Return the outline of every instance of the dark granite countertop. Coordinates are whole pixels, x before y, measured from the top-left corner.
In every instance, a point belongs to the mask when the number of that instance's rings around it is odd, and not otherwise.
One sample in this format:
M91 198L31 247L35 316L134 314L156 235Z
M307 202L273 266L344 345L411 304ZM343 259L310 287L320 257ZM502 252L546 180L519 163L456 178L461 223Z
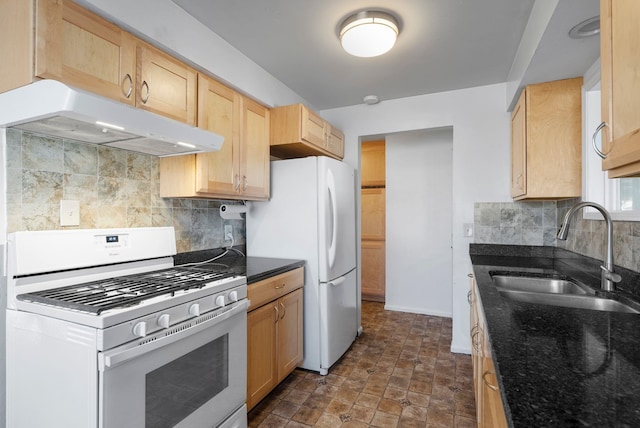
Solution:
M210 262L198 265L199 268L210 268L217 271L222 270L230 271L238 275L246 276L248 285L249 284L304 266L304 260L298 260L258 257L245 257L242 249L240 252L230 251L225 255ZM219 249L180 253L174 256L174 264L179 265L197 263L212 259L220 255L223 251Z
M473 269L486 319L489 338L508 423L513 427L640 427L640 315L580 309L516 302L503 298L494 286L491 271L527 272L568 276L599 290L599 261L554 247L535 247L471 244L470 251ZM616 293L625 297L636 297L640 278L637 273L616 267L623 278Z

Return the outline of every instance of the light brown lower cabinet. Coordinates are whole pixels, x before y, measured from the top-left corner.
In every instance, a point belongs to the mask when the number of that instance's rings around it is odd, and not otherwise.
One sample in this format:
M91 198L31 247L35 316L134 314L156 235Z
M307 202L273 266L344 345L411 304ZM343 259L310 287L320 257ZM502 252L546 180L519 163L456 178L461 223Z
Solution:
M299 268L248 286L248 297L251 302L247 319L247 406L249 411L255 406L303 361L303 268Z
M474 376L474 390L476 401L476 416L478 428L507 428L507 423L492 356L490 342L487 332L483 309L474 278L471 274L471 289L469 293L469 299L471 314L471 330L472 360Z

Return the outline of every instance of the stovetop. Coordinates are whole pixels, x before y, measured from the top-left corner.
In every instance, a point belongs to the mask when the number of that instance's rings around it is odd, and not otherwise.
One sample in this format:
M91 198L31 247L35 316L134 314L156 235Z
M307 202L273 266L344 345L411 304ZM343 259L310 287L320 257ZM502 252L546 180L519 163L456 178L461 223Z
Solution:
M216 281L235 276L232 272L225 270L218 271L204 270L196 268L178 266L171 268L138 274L116 277L58 288L22 294L17 296L18 301L33 302L98 315L106 310L134 306L144 301L161 296L173 296L193 290L200 289Z

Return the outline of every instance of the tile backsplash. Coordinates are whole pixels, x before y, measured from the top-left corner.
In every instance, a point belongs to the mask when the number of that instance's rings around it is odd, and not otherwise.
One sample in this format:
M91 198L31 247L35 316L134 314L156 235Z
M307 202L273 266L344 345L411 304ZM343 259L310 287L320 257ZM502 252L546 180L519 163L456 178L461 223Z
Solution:
M217 200L160 198L159 193L159 163L157 157L104 146L93 145L69 140L40 136L9 128L7 132L7 204L8 232L27 230L49 230L53 229L174 226L178 252L182 252L223 247L223 224L233 224L235 245L245 245L245 220L223 220L219 215L220 203L240 203ZM76 227L60 227L60 200L77 200L80 204L80 225Z
M556 240L556 234L566 213L580 199L571 199L560 201L497 203L485 202L475 203L474 212L475 243L555 246L602 261L605 250L606 226L604 220L587 220L578 214L572 219L568 239L564 241ZM613 221L614 263L620 266L640 273L640 222Z

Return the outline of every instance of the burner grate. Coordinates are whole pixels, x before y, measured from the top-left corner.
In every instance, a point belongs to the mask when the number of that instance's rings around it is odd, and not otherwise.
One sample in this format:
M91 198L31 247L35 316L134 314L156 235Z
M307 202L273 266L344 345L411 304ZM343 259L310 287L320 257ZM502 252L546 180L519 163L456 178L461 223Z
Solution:
M199 289L214 281L234 276L231 272L217 272L193 270L189 268L175 267L162 270L113 278L36 292L17 295L17 300L39 303L98 315L105 310L120 308L136 305L145 300L191 289Z

